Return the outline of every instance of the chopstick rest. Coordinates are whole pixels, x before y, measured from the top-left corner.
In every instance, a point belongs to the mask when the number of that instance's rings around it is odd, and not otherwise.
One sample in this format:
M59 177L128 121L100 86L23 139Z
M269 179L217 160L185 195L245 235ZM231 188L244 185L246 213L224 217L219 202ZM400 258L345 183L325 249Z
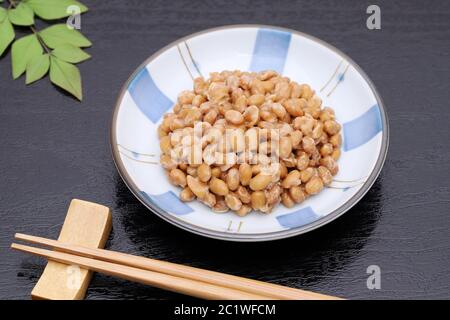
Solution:
M112 223L112 218L110 209L102 205L77 199L73 199L70 204L68 211L58 239L59 241L91 248L104 248L106 242L110 234ZM53 261L49 261L46 266L42 275L32 291L32 299L71 300L79 300L84 298L88 286L92 275L92 271L75 266L65 264Z

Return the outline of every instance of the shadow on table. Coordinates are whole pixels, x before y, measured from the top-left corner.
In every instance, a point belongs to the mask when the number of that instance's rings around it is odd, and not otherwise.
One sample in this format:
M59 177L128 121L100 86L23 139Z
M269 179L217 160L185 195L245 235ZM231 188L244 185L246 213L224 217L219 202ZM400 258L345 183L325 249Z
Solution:
M124 232L131 248L126 248L129 252L159 259L206 268L213 270L251 277L288 285L291 279L302 285L314 285L337 273L357 257L376 226L381 214L382 200L382 186L380 178L362 200L343 216L325 226L306 234L287 239L268 242L252 243L239 243L210 239L193 234L175 227L153 214L133 196L119 177L116 179L116 203L115 214L121 229L115 232Z

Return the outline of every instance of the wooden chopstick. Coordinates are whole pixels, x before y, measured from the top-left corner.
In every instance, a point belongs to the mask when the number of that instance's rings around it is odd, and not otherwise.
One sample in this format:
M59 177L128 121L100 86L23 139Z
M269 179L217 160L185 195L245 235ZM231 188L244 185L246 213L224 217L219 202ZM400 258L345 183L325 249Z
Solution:
M132 267L166 274L174 276L203 282L218 286L247 292L253 294L279 299L314 300L320 300L341 299L335 297L283 286L250 279L217 272L177 264L123 253L100 249L88 248L64 243L54 240L28 235L17 233L14 238L33 243L52 247L61 251L74 254Z
M132 267L93 259L56 251L47 250L14 243L10 247L23 252L31 253L58 262L66 264L74 264L93 271L116 277L149 285L166 290L205 299L228 300L270 300L271 298L246 292L192 280Z

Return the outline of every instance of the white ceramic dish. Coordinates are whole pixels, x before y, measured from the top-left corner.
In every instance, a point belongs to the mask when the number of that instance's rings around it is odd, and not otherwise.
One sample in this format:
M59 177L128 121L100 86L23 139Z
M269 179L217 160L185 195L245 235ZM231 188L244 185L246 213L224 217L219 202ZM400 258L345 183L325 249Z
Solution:
M335 48L316 38L293 30L261 25L235 25L206 30L181 39L167 46L151 56L132 74L120 93L114 112L111 130L111 143L113 156L118 170L124 181L137 198L153 212L173 224L192 232L214 238L237 241L262 241L288 237L310 231L331 221L344 213L357 203L370 188L379 174L384 162L388 147L388 121L382 102L371 81L355 62ZM300 83L309 83L322 99L325 106L331 106L335 110L337 119L343 126L343 138L342 155L338 162L340 170L332 186L289 210L280 204L268 215L253 213L241 218L232 213L217 214L199 202L182 203L178 198L180 190L169 183L158 161L160 153L157 132L157 128L165 112L170 111L180 91L192 89L192 79L200 75L208 77L209 72L235 69L256 71L275 70Z

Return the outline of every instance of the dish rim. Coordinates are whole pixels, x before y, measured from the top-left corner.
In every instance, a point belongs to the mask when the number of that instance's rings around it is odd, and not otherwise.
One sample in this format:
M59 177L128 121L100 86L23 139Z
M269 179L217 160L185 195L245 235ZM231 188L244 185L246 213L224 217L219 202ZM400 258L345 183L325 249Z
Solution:
M258 242L275 240L287 238L306 233L328 224L348 211L361 200L371 188L378 177L385 162L389 145L389 122L383 101L372 81L359 65L343 52L332 45L314 36L295 30L287 28L269 25L257 24L232 24L206 29L199 31L178 39L161 48L151 55L135 69L121 88L115 103L110 129L110 147L114 163L121 178L127 187L142 204L153 213L168 222L182 229L193 233L199 235L221 240L240 242ZM155 205L151 200L143 197L139 189L133 181L127 171L120 157L116 137L116 129L118 112L124 96L131 82L140 71L147 65L167 50L185 41L203 34L223 30L240 28L263 28L288 32L304 37L328 48L345 60L357 70L369 86L374 95L379 107L383 126L381 148L375 166L370 175L358 192L342 205L323 217L315 221L300 227L278 231L264 233L244 234L234 232L218 231L205 228L179 219Z

